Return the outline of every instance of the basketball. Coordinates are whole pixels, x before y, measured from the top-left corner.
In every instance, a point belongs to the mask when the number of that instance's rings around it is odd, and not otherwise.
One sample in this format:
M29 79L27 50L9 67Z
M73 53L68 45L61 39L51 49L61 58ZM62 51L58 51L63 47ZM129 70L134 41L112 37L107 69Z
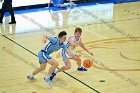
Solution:
M88 59L87 59L83 61L83 66L86 68L90 68L92 65L92 61Z

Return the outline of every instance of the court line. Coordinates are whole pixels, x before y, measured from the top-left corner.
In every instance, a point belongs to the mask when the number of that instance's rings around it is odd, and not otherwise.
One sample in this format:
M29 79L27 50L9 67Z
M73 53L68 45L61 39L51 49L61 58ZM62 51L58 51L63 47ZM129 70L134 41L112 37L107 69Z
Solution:
M98 93L101 93L99 91L88 85L75 77L64 71L63 70L64 73L76 80L89 88ZM37 55L28 49L18 43L4 35L2 35L3 37L14 43L24 49L32 54L37 57L39 57ZM59 68L58 67L58 69L59 69Z

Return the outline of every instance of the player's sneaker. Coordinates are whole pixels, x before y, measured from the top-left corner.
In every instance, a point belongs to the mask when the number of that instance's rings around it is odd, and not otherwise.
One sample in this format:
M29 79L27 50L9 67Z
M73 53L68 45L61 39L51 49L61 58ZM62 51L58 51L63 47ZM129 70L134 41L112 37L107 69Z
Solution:
M81 67L76 69L79 71L87 71L87 69L83 67Z
M44 78L45 82L50 86L52 85L52 83L50 79L51 78Z
M51 76L50 77L51 82L53 79L56 75L57 74L53 72Z
M37 80L34 76L28 75L27 78L32 81L37 81Z

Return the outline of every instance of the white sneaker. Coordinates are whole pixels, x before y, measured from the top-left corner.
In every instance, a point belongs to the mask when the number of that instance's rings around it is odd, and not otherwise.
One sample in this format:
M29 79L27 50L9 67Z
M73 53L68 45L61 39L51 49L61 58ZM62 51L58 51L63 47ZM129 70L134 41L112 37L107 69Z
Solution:
M27 75L27 78L32 81L37 81L37 80L34 76L30 75Z
M50 86L52 86L52 82L51 82L50 78L44 78L45 82Z

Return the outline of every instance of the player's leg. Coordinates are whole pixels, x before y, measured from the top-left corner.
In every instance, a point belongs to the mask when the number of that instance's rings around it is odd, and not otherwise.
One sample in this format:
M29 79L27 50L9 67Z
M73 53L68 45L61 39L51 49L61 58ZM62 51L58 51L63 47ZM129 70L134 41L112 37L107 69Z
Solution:
M58 64L53 58L48 55L47 56L44 52L40 51L38 54L39 61L40 65L40 67L35 70L34 71L33 73L27 76L27 78L34 81L35 80L37 79L34 77L34 76L46 68L46 63L48 63L52 65L49 70L45 77L46 78L45 81L49 81L48 82L49 86L51 83L49 79L53 71L57 68ZM47 80L47 79L48 79L49 80Z
M81 68L81 60L80 56L79 56L75 54L75 58L72 58L73 60L77 62L78 69L80 66Z
M42 63L41 65L40 63L40 67L34 70L32 74L28 75L27 78L33 81L36 81L37 80L34 76L40 72L44 70L45 70L46 66L46 63Z
M65 66L62 66L57 72L57 73L60 72L67 70L69 70L71 67L70 59L69 58L65 58L67 59L64 59Z
M54 71L50 77L51 82L52 81L54 77L55 77L57 73L70 69L71 67L70 59L67 58L64 60L65 66L63 66L59 69Z
M63 48L61 52L61 53L63 60L65 64L65 66L63 66L59 69L54 71L51 76L50 79L51 80L55 77L58 72L61 72L67 70L71 68L71 65L70 60L67 54L66 55L66 50L65 52Z
M40 51L38 54L39 64L40 62L40 67L34 70L32 74L28 75L27 78L33 81L37 80L34 76L46 68L46 64L47 60L51 59L51 57L46 57L48 56L44 54L44 53Z
M74 56L76 57L72 59L75 61L76 61L78 66L77 70L80 71L87 71L87 69L81 66L81 60L80 56L76 55Z
M12 7L12 4L7 4L7 7L9 12L11 16L11 22L8 23L10 24L15 24L16 23L14 13L14 11Z
M64 49L62 49L61 54L62 57L65 64L65 66L63 66L56 72L61 72L67 70L71 68L71 65L70 60L68 55Z
M2 9L0 11L1 15L0 18L0 23L4 23L2 21L4 16L5 10L6 12L6 7L4 3L2 6Z
M58 62L52 58L50 60L49 59L47 63L51 65L51 66L48 71L49 72L45 74L47 75L44 77L45 82L47 82L50 87L51 83L51 78L50 77L55 70L58 66Z
M46 63L44 63L40 64L40 67L35 70L32 74L33 75L35 75L44 70L45 70L46 66Z
M70 69L71 67L70 59L68 55L64 49L62 49L61 54L62 57L65 64L66 65L62 67L56 72L60 72Z
M58 62L52 58L52 60L51 58L48 62L51 66L49 69L48 73L45 75L51 76L51 75L55 70L58 66Z

